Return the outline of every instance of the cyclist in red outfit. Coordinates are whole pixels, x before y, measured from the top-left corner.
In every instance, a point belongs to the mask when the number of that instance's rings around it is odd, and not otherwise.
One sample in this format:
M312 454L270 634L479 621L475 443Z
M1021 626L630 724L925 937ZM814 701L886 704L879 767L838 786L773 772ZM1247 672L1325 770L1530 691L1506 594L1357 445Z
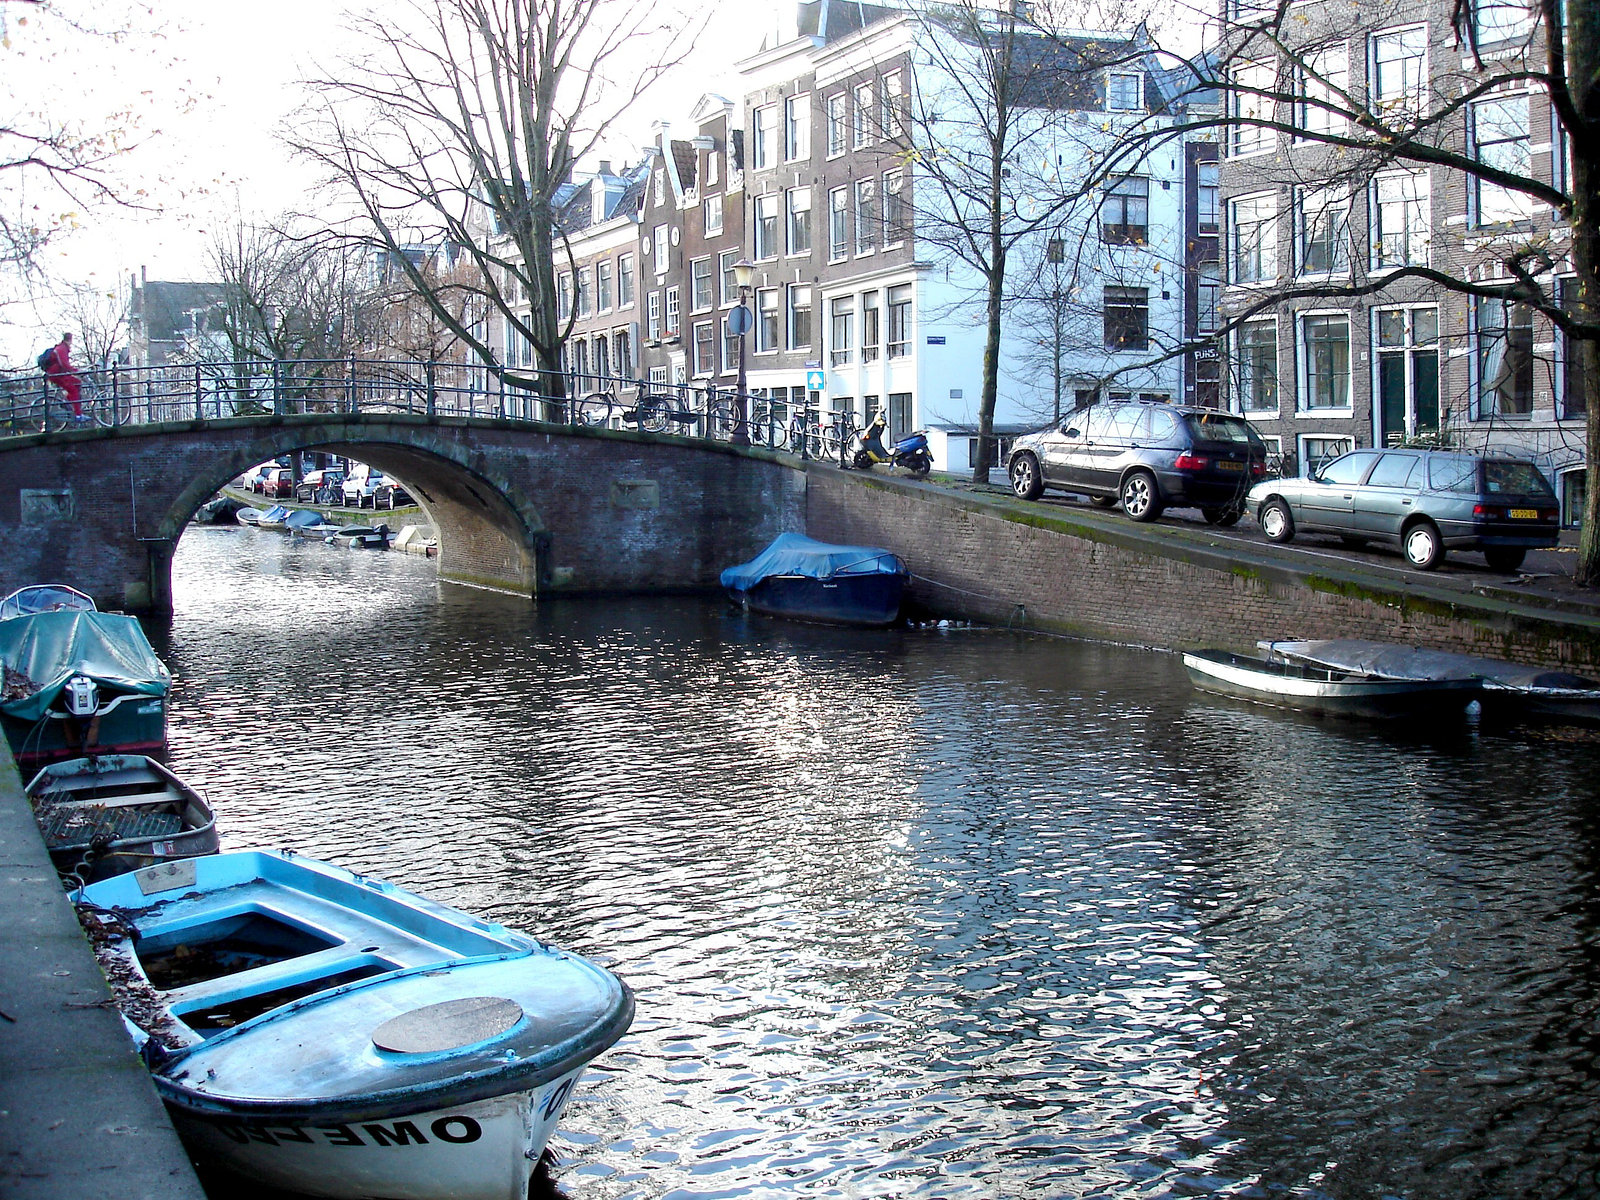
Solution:
M72 372L70 362L73 335L70 331L63 334L61 341L53 350L46 366L46 380L59 388L72 409L74 418L81 420L83 415L80 400L81 382L78 376Z

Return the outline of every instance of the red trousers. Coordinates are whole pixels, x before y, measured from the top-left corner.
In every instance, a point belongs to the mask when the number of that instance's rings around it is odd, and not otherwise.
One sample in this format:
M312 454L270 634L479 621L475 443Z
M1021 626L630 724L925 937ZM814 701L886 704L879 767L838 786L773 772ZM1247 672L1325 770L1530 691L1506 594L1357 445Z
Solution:
M49 381L61 389L75 416L82 416L80 399L81 389L81 382L78 376L70 373L58 373L48 375Z

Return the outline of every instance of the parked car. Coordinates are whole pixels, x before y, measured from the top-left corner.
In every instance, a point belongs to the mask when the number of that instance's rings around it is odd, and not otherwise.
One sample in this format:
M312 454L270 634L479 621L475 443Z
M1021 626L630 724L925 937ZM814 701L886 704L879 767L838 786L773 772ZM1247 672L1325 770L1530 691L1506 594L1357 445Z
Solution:
M235 481L235 486L257 493L261 492L264 479L267 473L281 464L274 462L265 462L253 467Z
M365 464L357 463L352 465L341 484L344 505L348 507L366 507L374 505L374 496L378 488L387 483L382 472Z
M1108 401L1077 409L1047 429L1015 439L1007 468L1015 495L1035 500L1049 487L1085 495L1104 508L1120 502L1131 520L1152 522L1167 507L1198 507L1208 523L1227 526L1240 520L1248 488L1265 474L1267 448L1250 424L1242 418L1207 408L1175 406L1162 401Z
M329 468L319 468L306 473L296 491L296 497L300 502L328 505L336 504L342 501L342 485L344 474L343 469Z
M1332 533L1354 547L1374 540L1399 545L1411 566L1428 571L1440 564L1448 550L1481 551L1492 570L1516 571L1528 549L1553 547L1558 541L1559 507L1552 488L1534 462L1509 457L1402 448L1356 450L1330 461L1307 477L1275 479L1258 484L1249 494L1249 507L1267 538L1287 543L1299 532Z
M386 478L384 483L374 490L373 497L373 509L384 508L390 510L411 505L416 502L405 486L390 478Z
M294 496L295 492L294 472L291 468L274 466L266 471L261 478L260 493L270 498L289 498Z

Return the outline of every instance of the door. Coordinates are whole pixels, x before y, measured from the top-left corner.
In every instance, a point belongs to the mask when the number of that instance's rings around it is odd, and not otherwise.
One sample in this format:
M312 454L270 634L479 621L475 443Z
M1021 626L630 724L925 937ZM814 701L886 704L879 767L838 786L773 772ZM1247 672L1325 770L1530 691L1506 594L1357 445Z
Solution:
M1378 451L1355 451L1327 464L1320 475L1308 480L1297 521L1301 526L1342 534L1354 533L1353 520L1354 502L1357 488L1378 456Z
M1352 528L1358 535L1398 540L1401 524L1414 509L1416 490L1421 484L1421 457L1416 452L1390 452L1382 454L1364 484L1357 490L1351 521Z
M1108 406L1091 420L1082 481L1095 492L1114 496L1119 490L1122 471L1132 451L1143 410L1139 405L1120 404Z

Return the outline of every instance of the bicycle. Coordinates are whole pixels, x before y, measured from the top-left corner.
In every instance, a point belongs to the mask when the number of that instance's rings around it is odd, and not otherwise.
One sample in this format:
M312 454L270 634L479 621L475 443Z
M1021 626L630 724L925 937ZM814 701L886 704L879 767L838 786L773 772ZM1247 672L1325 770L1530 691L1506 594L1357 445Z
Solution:
M700 420L698 414L679 404L677 396L647 393L640 384L632 404L620 401L612 389L591 392L573 402L574 424L596 427L614 427L613 418L618 418L623 426L635 425L642 430L650 432L664 432L670 424L688 426Z
M103 386L93 385L82 388L79 401L80 414L75 415L63 392L46 383L33 400L14 406L4 424L16 433L40 433L57 432L75 428L110 427L116 424L115 400Z

